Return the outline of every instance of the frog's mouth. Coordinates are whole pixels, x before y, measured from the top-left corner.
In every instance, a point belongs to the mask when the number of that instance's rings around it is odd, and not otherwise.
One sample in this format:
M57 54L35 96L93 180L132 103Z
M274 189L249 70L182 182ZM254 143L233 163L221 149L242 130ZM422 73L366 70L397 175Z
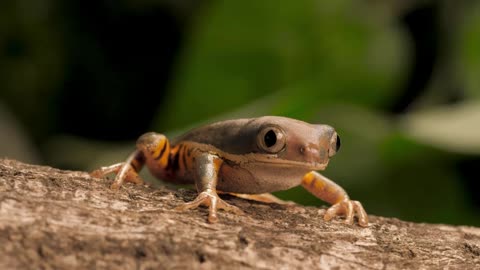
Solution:
M311 170L324 170L327 166L329 161L327 159L326 163L312 162L304 162L294 161L288 160L278 159L274 161L270 160L259 160L255 162L276 166L289 167L295 168L299 168Z
M329 159L322 163L323 162L312 161L314 162L301 161L289 160L283 159L274 154L270 155L266 154L260 154L251 153L244 155L239 156L237 155L232 155L226 158L234 161L243 164L253 163L276 167L286 167L302 169L309 170L324 170L327 166L329 162Z

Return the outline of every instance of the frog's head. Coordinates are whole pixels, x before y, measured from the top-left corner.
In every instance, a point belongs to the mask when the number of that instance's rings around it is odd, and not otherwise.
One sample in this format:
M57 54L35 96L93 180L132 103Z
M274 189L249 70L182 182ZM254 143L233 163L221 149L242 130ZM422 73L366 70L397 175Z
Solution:
M325 125L315 125L292 119L280 117L269 117L260 117L248 124L256 131L256 154L264 154L266 163L275 162L293 166L306 167L317 170L323 169L327 166L330 157L336 154L340 148L340 138L332 127Z
M205 146L205 150L221 153L224 158L229 159L238 164L248 164L252 166L260 165L259 167L269 164L277 168L296 168L300 170L322 170L327 166L330 157L336 154L340 147L340 140L334 129L327 125L316 125L289 118L274 116L265 116L257 118L229 120L215 123L193 130L178 138L173 144L182 141L192 141Z

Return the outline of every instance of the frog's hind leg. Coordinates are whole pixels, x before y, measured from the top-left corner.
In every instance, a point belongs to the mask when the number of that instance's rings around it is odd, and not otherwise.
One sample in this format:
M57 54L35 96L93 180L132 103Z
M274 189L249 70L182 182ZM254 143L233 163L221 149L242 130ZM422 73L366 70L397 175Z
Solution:
M144 182L138 174L145 162L143 155L138 149L129 156L125 162L115 164L110 166L102 167L90 173L91 176L96 177L102 178L109 174L113 173L117 174L116 175L115 179L111 186L112 189L118 189L122 185L124 181L131 182L137 184L143 184Z
M230 195L249 200L252 200L265 203L274 203L284 205L295 205L295 203L291 201L286 201L281 199L270 193L256 194L244 194L236 193L222 192L218 191L218 193L230 194Z

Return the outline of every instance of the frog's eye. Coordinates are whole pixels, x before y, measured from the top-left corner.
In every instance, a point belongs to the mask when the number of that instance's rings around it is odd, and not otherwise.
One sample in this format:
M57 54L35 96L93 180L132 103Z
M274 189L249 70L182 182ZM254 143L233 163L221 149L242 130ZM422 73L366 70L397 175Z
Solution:
M286 144L286 137L283 131L276 127L266 127L259 132L257 139L257 143L260 148L268 152L273 153L277 153L281 151L285 148Z

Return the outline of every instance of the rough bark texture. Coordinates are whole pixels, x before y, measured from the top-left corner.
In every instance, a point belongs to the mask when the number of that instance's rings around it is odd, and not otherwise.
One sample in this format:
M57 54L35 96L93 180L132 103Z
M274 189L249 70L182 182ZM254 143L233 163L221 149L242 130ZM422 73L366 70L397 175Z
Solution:
M230 197L225 198L231 203L245 210L247 216L238 216L222 212L218 224L206 224L206 208L177 213L172 208L195 197L195 192L186 190L175 190L127 184L118 191L109 190L109 181L91 178L86 172L64 171L47 167L29 165L5 159L0 161L0 269L70 269L74 268L101 269L236 269L241 268L274 269L470 269L480 268L480 228L410 223L390 218L372 217L369 229L345 225L339 220L327 223L322 220L323 209L299 206L286 206L259 203Z

